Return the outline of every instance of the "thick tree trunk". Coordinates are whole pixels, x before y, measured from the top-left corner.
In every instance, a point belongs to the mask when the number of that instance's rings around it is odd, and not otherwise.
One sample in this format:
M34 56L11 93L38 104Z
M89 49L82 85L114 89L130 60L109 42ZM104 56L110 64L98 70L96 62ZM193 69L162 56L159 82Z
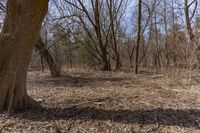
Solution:
M40 37L37 44L36 43L36 48L39 52L42 57L46 60L50 70L52 78L53 77L59 77L60 75L60 70L58 68L57 64L48 50L48 49L45 48L45 44Z
M48 8L48 0L7 0L7 5L6 18L4 22L4 26L1 34L0 35L0 112L7 111L12 112L20 110L23 110L27 108L34 108L40 106L34 100L27 95L26 88L26 77L28 69L29 63L33 48L36 43L39 32L40 27Z
M104 71L110 71L111 69L109 61L108 61L106 49L102 49L101 52L102 50L101 59L101 64L102 62L101 66L101 70Z

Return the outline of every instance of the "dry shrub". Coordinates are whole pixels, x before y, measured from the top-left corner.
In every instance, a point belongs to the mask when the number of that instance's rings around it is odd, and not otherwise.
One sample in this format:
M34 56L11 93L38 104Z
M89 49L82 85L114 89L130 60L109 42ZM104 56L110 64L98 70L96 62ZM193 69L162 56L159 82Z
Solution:
M186 43L188 44L183 44L178 47L177 47L175 51L176 51L175 55L174 55L176 59L173 65L169 67L167 67L164 71L165 76L168 81L170 85L174 85L181 80L185 79L184 80L184 84L188 86L189 84L189 87L191 83L191 79L193 70L197 68L198 60L198 51L197 47L198 45L194 43Z

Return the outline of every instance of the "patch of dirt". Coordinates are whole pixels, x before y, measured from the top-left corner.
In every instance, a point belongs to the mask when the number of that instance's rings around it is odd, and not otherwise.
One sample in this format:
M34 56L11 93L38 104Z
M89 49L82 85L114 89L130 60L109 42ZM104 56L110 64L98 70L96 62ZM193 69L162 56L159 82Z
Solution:
M191 78L183 75L180 77L175 79L161 74L157 75L151 73L135 75L129 72L101 72L81 70L71 70L64 72L63 76L51 79L48 72L29 72L28 79L28 93L46 108L44 111L38 112L29 111L13 115L3 114L0 115L0 132L6 132L51 133L134 133L178 133L182 132L189 133L200 133L200 76L198 71L193 72Z

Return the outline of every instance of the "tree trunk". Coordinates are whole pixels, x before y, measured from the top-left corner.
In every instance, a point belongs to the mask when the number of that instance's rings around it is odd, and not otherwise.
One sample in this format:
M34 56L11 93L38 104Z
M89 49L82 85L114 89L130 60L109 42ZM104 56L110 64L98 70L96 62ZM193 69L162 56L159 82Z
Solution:
M137 34L137 42L136 46L137 44L136 48L135 63L135 74L138 74L139 69L138 71L139 63L139 51L140 53L139 49L141 36L141 21L142 17L141 14L142 16L141 10L142 12L142 1L140 0L138 0L138 19Z
M118 52L117 53L118 49L115 53L116 58L115 63L115 70L118 70L122 67L121 60L119 53Z
M101 12L99 10L99 1L97 0L95 2L94 17L95 15L95 28L96 36L98 41L98 45L101 52L101 70L104 71L108 71L110 70L110 66L107 56L107 44L104 45L103 43L102 36L101 28L100 19L100 14Z
M45 44L42 40L41 37L40 37L37 44L36 43L36 48L39 52L42 57L46 60L50 70L52 78L53 77L59 77L60 75L60 71L57 65L57 64L48 50L48 49L45 48Z
M185 17L186 23L187 31L191 41L192 42L194 38L193 29L192 31L191 21L190 23L191 19L189 13L189 8L190 6L188 4L188 0L185 0L184 3L185 8L184 6Z
M40 28L43 20L48 8L48 0L7 0L7 6L6 17L2 31L0 35L0 112L7 111L12 112L20 110L24 110L28 108L37 108L40 106L34 100L27 95L26 88L26 77L33 48L37 41Z
M43 73L45 68L44 67L44 63L43 58L44 57L40 56L41 58L41 63L42 71Z
M121 66L121 62L119 53L117 45L117 42L115 30L115 26L114 22L115 22L113 11L114 12L113 10L114 6L113 0L108 1L110 2L110 6L108 3L109 7L109 13L110 21L111 29L112 43L114 48L115 60L115 70L118 70Z
M110 71L111 69L110 64L107 58L107 53L106 49L102 48L101 52L102 50L101 59L101 64L102 62L101 66L101 70L104 71Z

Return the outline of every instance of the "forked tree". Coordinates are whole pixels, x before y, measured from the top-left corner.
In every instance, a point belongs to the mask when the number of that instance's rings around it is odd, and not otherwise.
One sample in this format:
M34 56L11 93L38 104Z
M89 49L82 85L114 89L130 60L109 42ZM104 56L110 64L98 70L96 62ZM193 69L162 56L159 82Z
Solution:
M191 43L193 41L195 36L194 35L191 22L193 18L195 15L197 9L198 3L198 1L197 0L193 0L189 5L188 2L189 4L188 0L184 0L184 6L185 18L187 30L188 34L190 38ZM192 4L195 4L194 7L192 14L190 16L190 12L189 8L192 8L190 7L194 5Z
M60 75L60 69L59 69L57 64L52 55L48 49L46 47L47 43L46 45L45 42L41 39L43 38L39 37L38 42L36 44L36 48L39 52L41 56L45 59L47 63L52 77L59 77Z
M45 15L48 9L48 0L7 0L6 11L6 17L4 21L4 25L2 31L0 35L0 112L7 111L14 111L23 110L27 108L34 108L40 106L34 100L27 95L26 88L26 78L28 70L30 58L34 47L38 39L39 31Z

